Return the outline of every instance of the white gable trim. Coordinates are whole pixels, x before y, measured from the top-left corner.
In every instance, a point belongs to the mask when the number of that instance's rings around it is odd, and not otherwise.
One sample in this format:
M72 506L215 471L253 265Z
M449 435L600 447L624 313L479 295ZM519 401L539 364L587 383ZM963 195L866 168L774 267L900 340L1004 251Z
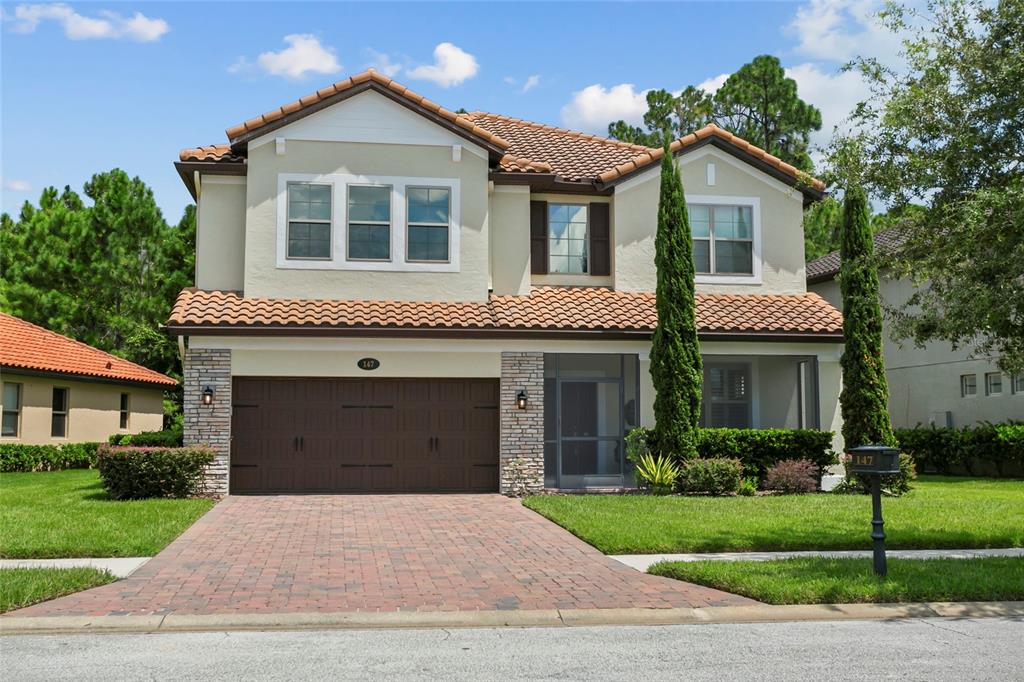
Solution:
M247 144L250 150L274 142L278 139L323 142L340 142L459 147L484 159L489 157L485 149L454 133L381 94L369 90L340 101L252 140Z

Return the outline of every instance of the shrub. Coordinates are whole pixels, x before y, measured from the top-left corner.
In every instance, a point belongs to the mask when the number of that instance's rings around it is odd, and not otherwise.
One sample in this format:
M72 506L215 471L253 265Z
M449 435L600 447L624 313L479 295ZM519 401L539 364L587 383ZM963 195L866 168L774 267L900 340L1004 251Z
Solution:
M98 443L71 443L60 445L32 445L12 443L0 444L0 472L11 472L51 471L95 467Z
M958 429L929 427L897 430L896 435L902 450L912 456L919 470L948 474L961 473L974 474L981 470L999 476L1011 476L1024 474L1024 422L1011 422L1001 424L985 423L972 427L965 427Z
M99 448L97 462L101 478L108 493L113 499L135 499L159 497L171 497L180 498L194 496L203 491L204 469L215 460L213 450L203 447L171 448L103 445Z
M636 476L641 483L655 494L667 494L671 492L679 475L679 470L669 457L662 455L655 456L648 452L640 456L636 463Z
M916 466L913 459L908 453L901 453L899 460L900 474L885 475L881 477L881 486L883 491L895 496L900 496L910 491L912 487L911 482L917 478ZM870 477L853 473L850 464L850 457L844 455L842 460L847 478L833 491L839 493L870 493Z
M143 432L136 434L117 434L110 436L109 443L115 445L129 445L141 447L181 447L183 443L183 431L179 429L165 429L167 430Z
M758 482L756 478L750 477L744 477L741 482L737 494L741 496L756 496Z
M683 492L716 495L726 495L736 493L740 487L743 470L743 466L738 458L707 458L682 461L679 468L679 487Z
M785 493L802 493L813 492L817 490L820 482L820 471L813 461L805 459L792 459L778 462L769 469L765 482L765 487L770 490L774 490Z

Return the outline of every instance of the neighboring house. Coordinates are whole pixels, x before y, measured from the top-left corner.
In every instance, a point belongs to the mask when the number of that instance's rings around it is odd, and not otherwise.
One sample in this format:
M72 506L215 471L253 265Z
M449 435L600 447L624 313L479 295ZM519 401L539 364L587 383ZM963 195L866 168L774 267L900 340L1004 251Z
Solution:
M163 416L162 392L177 385L174 379L7 314L0 313L0 383L2 387L2 427L0 443L47 444L90 442L106 442L109 435L162 429Z
M167 325L184 347L186 440L214 445L220 455L212 476L222 492L335 491L514 491L631 486L632 469L624 454L624 433L654 423L649 351L655 322L655 240L662 151L488 113L455 114L370 70L226 130L229 143L184 150L176 167L198 205L196 286L179 294ZM697 313L705 370L703 424L712 426L839 429L841 314L805 288L802 207L822 196L823 185L765 152L712 125L672 143L687 189L697 264Z
M911 340L893 339L890 320L886 319L883 324L884 353L890 397L889 407L893 425L898 428L910 428L920 425L952 426L959 427L972 425L980 421L998 422L1013 419L1024 419L1024 374L1008 375L1000 372L994 357L971 357L974 349L967 347L954 350L948 342L938 341L928 343L921 349ZM839 252L832 252L807 264L808 289L817 293L841 310L842 299L837 278L840 266ZM885 305L898 306L907 301L915 289L910 279L887 276L884 270L880 277L880 294ZM901 243L898 228L891 228L874 235L875 253L886 254L898 249Z

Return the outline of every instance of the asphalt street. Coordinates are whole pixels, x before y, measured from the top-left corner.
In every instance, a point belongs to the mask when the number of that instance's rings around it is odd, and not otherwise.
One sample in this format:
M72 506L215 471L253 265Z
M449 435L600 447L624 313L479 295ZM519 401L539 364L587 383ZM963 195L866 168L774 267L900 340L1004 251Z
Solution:
M711 625L399 630L361 630L16 636L0 637L0 672L5 680L218 680L414 679L477 680L535 679L566 680L660 680L897 679L910 680L1021 680L1024 672L1024 619L927 619L899 621L852 621Z

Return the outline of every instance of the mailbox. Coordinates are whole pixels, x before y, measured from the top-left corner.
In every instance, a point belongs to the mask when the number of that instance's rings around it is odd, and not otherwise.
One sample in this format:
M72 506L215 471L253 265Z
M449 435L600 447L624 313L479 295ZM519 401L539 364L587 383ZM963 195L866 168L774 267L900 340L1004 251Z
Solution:
M886 475L899 473L899 464L900 450L889 446L879 445L865 445L853 448L849 451L851 456L851 469L854 473L863 474L873 474Z

